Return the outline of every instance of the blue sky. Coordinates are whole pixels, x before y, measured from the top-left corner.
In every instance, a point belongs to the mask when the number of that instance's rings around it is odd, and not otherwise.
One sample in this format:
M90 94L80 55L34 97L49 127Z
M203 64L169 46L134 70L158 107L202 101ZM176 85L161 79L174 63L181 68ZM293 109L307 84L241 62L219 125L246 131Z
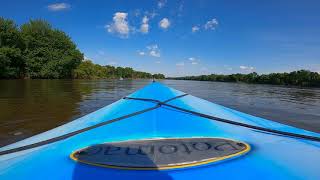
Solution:
M320 72L320 0L308 0L304 1L296 0L263 0L259 1L253 0L234 1L230 0L167 0L94 1L82 1L78 0L72 1L31 1L1 0L0 16L14 20L20 25L31 19L44 19L50 22L53 27L63 30L70 36L87 58L102 65L129 66L135 69L155 73L162 73L168 76L195 75L217 73L229 74L234 73L248 73L254 71L260 73L281 72L302 69L307 69Z

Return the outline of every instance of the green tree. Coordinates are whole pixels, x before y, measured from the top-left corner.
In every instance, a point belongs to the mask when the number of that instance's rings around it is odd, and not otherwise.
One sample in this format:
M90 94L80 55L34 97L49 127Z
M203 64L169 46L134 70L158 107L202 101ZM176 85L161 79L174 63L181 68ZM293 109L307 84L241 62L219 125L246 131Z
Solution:
M0 17L0 78L19 78L24 76L25 62L22 55L22 51L24 50L24 43L19 31L17 27L13 21L11 20L7 20L3 18Z
M97 78L96 73L96 71L95 66L91 61L87 60L85 61L84 61L74 70L73 77L77 79L88 79Z
M71 40L64 32L57 30L53 29L50 24L45 21L41 20L31 20L30 22L25 24L21 26L21 33L26 45L26 51L25 49L24 54L26 61L26 72L28 77L33 78L70 78L74 69L80 64L83 58L83 54L77 49L75 44Z

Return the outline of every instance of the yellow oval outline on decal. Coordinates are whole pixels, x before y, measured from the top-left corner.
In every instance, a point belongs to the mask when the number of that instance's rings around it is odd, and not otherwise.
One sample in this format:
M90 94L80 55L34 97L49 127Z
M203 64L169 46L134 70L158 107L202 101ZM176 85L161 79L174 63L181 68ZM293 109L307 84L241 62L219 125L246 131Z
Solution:
M234 141L235 142L241 143L245 145L245 150L232 154L229 155L216 158L209 158L209 159L198 162L185 164L177 165L171 165L159 167L129 167L123 166L105 165L96 163L92 163L84 161L77 159L74 155L78 152L88 147L82 148L80 149L71 153L69 157L73 160L77 162L78 162L95 166L117 169L128 170L164 170L177 169L191 167L208 164L220 161L234 157L237 157L243 155L247 153L251 150L251 146L248 144L244 142L226 138L214 137L190 137L193 138L216 138ZM129 140L125 141L107 142L105 143L118 143L132 141L154 140L162 139L184 139L188 137L180 138L155 138L147 139Z

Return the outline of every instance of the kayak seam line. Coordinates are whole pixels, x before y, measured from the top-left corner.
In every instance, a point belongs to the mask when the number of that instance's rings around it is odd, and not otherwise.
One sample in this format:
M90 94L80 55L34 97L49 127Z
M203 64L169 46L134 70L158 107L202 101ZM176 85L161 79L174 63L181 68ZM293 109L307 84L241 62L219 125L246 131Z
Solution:
M0 151L0 156L17 152L30 149L49 144L62 140L64 140L71 137L84 132L100 127L106 125L125 119L133 116L137 115L156 109L160 107L162 103L168 102L173 100L187 95L188 94L182 94L184 95L176 96L174 97L169 99L162 102L158 100L152 100L158 102L156 106L142 110L132 113L116 118L99 123L95 125L91 126L75 131L59 136L42 141L15 148L10 149L2 151ZM142 98L138 100L142 100L144 98ZM130 99L128 98L122 98L125 99ZM147 101L145 98L144 101Z

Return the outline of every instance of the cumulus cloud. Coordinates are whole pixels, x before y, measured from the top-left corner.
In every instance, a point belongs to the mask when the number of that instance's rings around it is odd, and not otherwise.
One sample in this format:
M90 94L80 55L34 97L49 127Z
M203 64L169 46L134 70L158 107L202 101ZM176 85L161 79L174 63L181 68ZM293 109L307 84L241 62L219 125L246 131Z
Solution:
M140 27L140 32L144 34L147 34L149 31L149 23L148 25L149 18L146 16L144 16L142 20L142 23Z
M195 33L201 30L201 29L210 30L215 30L217 27L219 23L218 22L216 18L214 18L208 21L203 25L199 26L200 25L196 25L192 26L191 30L193 34L194 33Z
M157 4L159 9L163 8L166 4L167 1L165 0L158 0L158 4Z
M114 14L113 18L113 22L105 26L105 27L109 33L114 33L120 36L120 37L127 38L130 32L130 29L127 18L128 14L129 13L120 12L118 12Z
M149 20L150 19L146 16L144 16L142 20L143 25L144 24L147 24Z
M149 51L149 55L155 57L160 57L161 55L160 54L160 50L158 46L159 45L154 44L154 45L147 46L147 48Z
M163 29L165 29L169 28L170 24L170 22L167 18L163 18L159 23L159 27Z
M208 30L215 30L218 25L218 23L217 19L213 18L212 20L207 21L205 25L204 26L205 29Z
M142 24L140 28L140 30L143 34L147 34L149 31L149 24Z
M65 3L54 3L56 4L51 4L47 6L48 10L53 11L60 11L68 9L71 7L69 4Z
M199 60L193 57L191 57L187 59L191 62L192 65L197 65L199 62Z
M160 52L159 52L155 50L151 50L149 53L151 56L156 57L160 57Z
M254 67L241 65L241 66L238 67L242 70L248 71L251 71L255 69Z
M145 52L143 51L138 51L138 53L140 56L144 56L145 54Z
M193 26L192 29L193 34L194 33L200 30L200 27L198 26Z
M149 56L160 58L159 57L161 56L160 51L160 50L157 44L152 44L148 46L146 46L146 51L137 51L140 56L150 55Z

